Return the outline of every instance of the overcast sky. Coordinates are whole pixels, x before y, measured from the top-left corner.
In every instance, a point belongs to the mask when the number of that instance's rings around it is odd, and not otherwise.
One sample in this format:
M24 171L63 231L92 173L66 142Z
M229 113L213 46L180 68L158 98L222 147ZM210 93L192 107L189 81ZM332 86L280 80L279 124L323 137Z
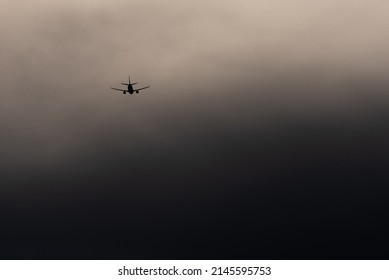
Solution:
M1 117L1 126L6 132L2 140L19 151L23 149L44 154L48 157L71 152L97 133L113 132L115 128L140 138L174 134L174 128L167 132L163 126L173 127L184 117L200 122L233 122L234 126L244 125L246 114L257 112L255 122L266 122L258 111L268 111L273 115L296 105L300 111L333 110L335 106L345 111L359 104L361 97L353 90L363 86L378 89L386 85L388 67L389 37L386 29L388 4L383 1L295 1L291 2L259 1L190 1L47 1L39 0L32 3L17 1L4 1L1 13ZM131 98L109 90L109 86L117 86L130 75L142 85L152 84L152 88L140 97Z
M0 94L0 144L3 199L13 211L27 201L26 214L31 205L40 205L46 211L54 201L68 201L55 208L56 213L70 209L72 201L84 202L82 195L65 191L83 188L97 192L94 207L101 209L100 204L111 206L117 203L117 199L106 200L112 190L139 203L137 210L142 209L141 201L154 193L160 205L181 202L195 193L210 205L228 203L215 198L215 192L226 193L226 201L243 194L233 188L241 184L263 196L259 189L281 186L285 189L302 183L310 186L311 179L296 179L293 174L306 174L308 167L315 174L325 166L333 166L334 161L340 164L333 174L341 174L341 167L353 165L356 158L362 171L371 162L387 163L386 128L388 99L389 47L389 3L384 1L315 1L307 0L285 1L204 1L120 1L73 0L65 1L18 1L2 0L0 14ZM151 88L131 96L108 89L128 80L128 76L141 87L151 84ZM58 231L72 223L58 223ZM289 175L278 182L280 172ZM85 217L92 213L82 208ZM205 214L192 214L196 219ZM192 200L192 209L196 209L196 203ZM31 194L20 197L20 192ZM94 179L99 171L102 177ZM213 190L204 190L205 185Z

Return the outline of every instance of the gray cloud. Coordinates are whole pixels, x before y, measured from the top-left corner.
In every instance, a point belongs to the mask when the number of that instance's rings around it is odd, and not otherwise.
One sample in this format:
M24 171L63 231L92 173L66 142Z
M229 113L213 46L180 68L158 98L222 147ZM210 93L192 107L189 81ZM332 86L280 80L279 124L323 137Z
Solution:
M355 226L362 201L371 206L370 214L380 209L381 201L362 187L366 183L384 198L383 191L377 187L385 181L388 93L388 65L387 4L379 0L366 3L351 1L294 1L290 3L269 1L184 1L50 1L40 0L33 3L6 1L0 11L2 42L0 46L1 73L0 78L1 101L0 105L1 203L12 213L3 217L13 235L29 228L33 222L44 229L51 220L54 237L44 244L58 244L69 233L81 248L88 236L100 236L125 236L117 229L109 232L120 219L131 219L146 229L137 233L128 225L123 228L143 240L150 230L160 234L155 242L176 244L175 252L180 252L180 245L172 241L175 236L185 245L196 234L207 244L219 239L222 231L227 232L225 241L241 233L228 227L231 216L245 221L262 219L272 225L273 231L261 237L277 236L288 249L287 243L280 234L294 221L298 228L293 239L306 230L307 221L315 220L312 231L319 236L326 234L323 225L342 227L342 216ZM118 86L130 73L132 80L153 86L142 94L130 96L110 91L109 86ZM259 228L251 223L247 240L256 241ZM183 235L179 238L173 230L176 223L182 226ZM340 239L346 240L351 227L344 227ZM193 225L194 220L201 229L209 228L209 238ZM351 192L355 195L350 203L341 204ZM42 232L37 229L31 240L41 239ZM354 217L347 216L349 208L356 210ZM326 208L327 202L335 205L331 211ZM205 248L195 243L192 249ZM78 227L79 234L69 231ZM311 185L320 195L314 194Z
M219 1L188 3L154 3L142 1L118 1L110 3L91 1L54 3L40 0L32 6L22 3L9 3L2 12L2 34L5 40L1 47L2 73L1 78L2 96L0 124L3 132L1 151L9 164L40 164L47 166L69 160L89 149L99 151L99 141L130 151L160 149L185 141L193 141L182 136L182 132L191 135L210 134L224 142L223 133L257 130L282 123L289 119L344 119L355 122L376 120L377 110L384 113L387 102L386 83L388 40L385 30L385 4L377 0L365 5L348 1L319 3L308 1L281 3L248 1L238 4L233 1ZM128 74L142 84L151 83L152 87L146 94L131 97L111 92L108 87L126 80Z

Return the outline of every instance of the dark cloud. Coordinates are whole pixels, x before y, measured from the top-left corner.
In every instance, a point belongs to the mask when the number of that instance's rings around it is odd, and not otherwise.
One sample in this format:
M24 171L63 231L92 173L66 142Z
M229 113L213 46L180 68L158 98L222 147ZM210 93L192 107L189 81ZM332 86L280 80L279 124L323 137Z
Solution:
M387 244L384 238L388 233L384 226L388 160L387 143L388 136L387 57L388 45L383 4L377 1L364 5L348 1L319 3L298 0L292 4L248 1L238 4L232 1L151 3L143 1L116 1L108 3L93 1L53 3L41 0L32 7L10 2L1 12L1 32L4 39L0 47L1 70L0 139L1 166L0 177L0 217L6 230L0 236L9 241L1 251L1 258L235 258L305 258L382 258ZM109 91L109 87L126 80L128 74L142 85L151 83L152 87L142 94L131 96Z

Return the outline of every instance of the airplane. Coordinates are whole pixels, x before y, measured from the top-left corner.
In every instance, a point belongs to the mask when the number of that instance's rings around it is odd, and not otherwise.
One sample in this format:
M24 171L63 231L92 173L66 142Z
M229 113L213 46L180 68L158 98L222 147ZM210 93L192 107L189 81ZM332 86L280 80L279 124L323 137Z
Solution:
M130 79L130 75L128 83L121 83L122 85L126 85L129 87L126 89L122 89L110 87L110 88L114 90L121 91L124 93L122 94L126 94L126 92L133 94L134 92L138 94L140 90L146 89L150 87L151 86L147 86L142 88L134 89L133 86L134 85L138 83L131 83Z

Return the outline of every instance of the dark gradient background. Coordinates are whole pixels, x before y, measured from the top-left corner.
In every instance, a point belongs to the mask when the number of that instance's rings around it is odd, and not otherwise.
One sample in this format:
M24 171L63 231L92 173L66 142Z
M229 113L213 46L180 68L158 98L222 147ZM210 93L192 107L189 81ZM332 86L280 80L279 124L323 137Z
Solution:
M0 132L0 205L1 237L0 259L388 259L388 254L389 118L389 36L387 31L389 4L383 1L313 1L301 0L279 3L272 1L120 1L3 1L0 16ZM128 74L141 86L151 84L151 88L137 95L125 95L108 89L127 80Z

